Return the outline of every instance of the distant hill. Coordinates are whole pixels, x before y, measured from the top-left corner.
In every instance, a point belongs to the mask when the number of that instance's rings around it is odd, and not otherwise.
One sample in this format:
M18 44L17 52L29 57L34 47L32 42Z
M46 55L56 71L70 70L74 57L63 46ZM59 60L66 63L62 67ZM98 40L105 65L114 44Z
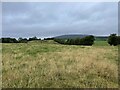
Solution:
M82 38L88 36L90 35L88 35L76 34L73 34L69 35L64 35L53 37L53 38L66 39L71 39L78 38Z
M53 38L66 39L70 39L79 38L83 38L87 36L88 36L90 35L77 34L67 34L69 35L64 35L53 37ZM107 40L108 36L94 36L96 40Z

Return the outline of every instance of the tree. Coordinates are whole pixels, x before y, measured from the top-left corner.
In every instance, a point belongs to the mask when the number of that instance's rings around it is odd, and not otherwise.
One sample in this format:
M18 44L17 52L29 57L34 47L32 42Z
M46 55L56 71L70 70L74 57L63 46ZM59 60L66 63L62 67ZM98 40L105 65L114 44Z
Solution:
M29 41L38 40L36 36L35 36L31 38L29 38Z
M18 38L18 42L19 42L23 39L21 38L22 37Z
M95 39L94 36L90 35L91 36L87 36L83 38L79 38L71 39L55 39L53 40L61 44L74 45L93 45Z
M80 45L93 45L95 39L94 36L90 35L91 36L87 36L85 37L80 39Z
M120 46L120 36L118 36L117 38L117 42Z
M75 46L76 45L80 45L80 38L76 38L74 41Z
M27 43L28 42L27 38L21 38L21 36L18 40L19 43Z
M118 45L118 36L117 38L116 34L111 34L108 38L108 42L110 45L114 45L114 46Z
M44 40L54 40L54 38L44 38Z
M14 38L1 38L3 44L4 43L18 43L18 41Z

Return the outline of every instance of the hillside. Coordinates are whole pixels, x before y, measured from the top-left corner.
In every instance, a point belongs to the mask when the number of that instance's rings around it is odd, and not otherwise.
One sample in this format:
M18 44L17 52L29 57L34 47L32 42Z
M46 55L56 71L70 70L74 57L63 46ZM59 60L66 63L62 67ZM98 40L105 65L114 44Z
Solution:
M88 35L76 34L67 34L69 35L64 35L53 37L55 38L66 39L70 38L68 39L77 38L82 38L88 36L90 35Z

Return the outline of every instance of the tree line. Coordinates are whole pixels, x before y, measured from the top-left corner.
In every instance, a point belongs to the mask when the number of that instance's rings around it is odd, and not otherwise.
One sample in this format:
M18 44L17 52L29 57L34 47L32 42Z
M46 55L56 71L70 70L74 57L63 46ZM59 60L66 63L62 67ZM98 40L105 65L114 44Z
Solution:
M38 40L42 40L40 38L38 39L36 36L28 39L26 38L21 38L21 36L18 40L15 38L1 38L0 41L3 43L27 43L29 41Z
M93 45L94 43L95 37L91 35L89 36L87 36L83 38L79 38L69 39L53 38L44 38L44 40L54 40L56 42L61 43L59 44L72 45ZM18 40L15 38L2 38L1 37L0 42L5 43L26 43L30 41L37 40L41 40L41 38L37 38L36 36L33 37L28 39L26 38L19 38ZM116 46L116 45L120 45L120 36L118 36L115 34L110 34L110 35L107 40L108 44Z
M55 40L53 41L57 42L61 44L74 45L92 45L93 44L95 39L94 40L94 36L90 35L92 36L87 36L83 38L67 39L63 39L55 38L44 38L44 40ZM37 37L33 37L28 39L26 38L19 38L18 40L14 38L1 38L1 42L4 43L27 43L29 41L38 40L42 40L40 38L38 39Z
M69 39L62 39L56 38L53 40L61 44L72 45L92 45L93 44L95 39L94 36L90 35L91 36L87 36L83 38L79 38Z

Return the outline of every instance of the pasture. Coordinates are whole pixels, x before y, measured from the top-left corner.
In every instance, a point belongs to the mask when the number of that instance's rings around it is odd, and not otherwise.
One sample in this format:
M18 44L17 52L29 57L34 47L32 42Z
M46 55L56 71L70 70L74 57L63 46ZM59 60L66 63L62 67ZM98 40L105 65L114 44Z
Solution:
M110 46L104 41L96 41L94 45L92 46L86 46L68 45L64 45L58 44L53 41L49 40L50 41L43 42L37 41L33 41L26 43L6 43L2 44L2 87L5 88L14 88L12 87L19 88L69 88L67 87L72 88L72 87L79 88L117 88L118 86L118 65L117 67L118 59L118 50L117 46Z

